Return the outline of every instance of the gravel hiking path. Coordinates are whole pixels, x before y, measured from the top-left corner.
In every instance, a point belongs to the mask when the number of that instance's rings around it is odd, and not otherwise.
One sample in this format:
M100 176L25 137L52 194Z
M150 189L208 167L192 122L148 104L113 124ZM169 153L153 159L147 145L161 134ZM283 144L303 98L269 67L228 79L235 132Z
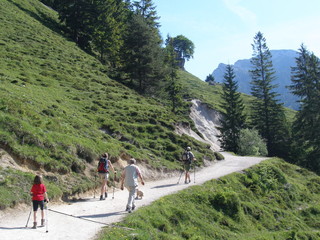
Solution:
M124 211L128 195L127 189L123 191L116 189L113 200L113 195L112 188L107 190L109 195L104 201L99 201L99 193L96 193L96 198L89 196L80 201L60 204L49 204L48 219L48 232L46 232L46 227L31 229L33 218L32 213L27 227L25 228L31 207L31 204L29 209L13 209L0 212L0 240L32 240L37 239L64 240L68 239L75 240L84 240L95 239L96 234L101 231L104 226L121 221L128 213ZM209 180L218 178L231 173L240 171L259 163L268 158L256 157L244 157L234 156L228 153L222 153L226 160L219 161L207 167L196 170L194 183L194 172L191 173L191 184L184 184L184 177L182 176L179 184L177 184L180 174L175 177L151 182L146 182L145 186L139 186L144 193L144 197L140 200L136 200L136 204L137 208L148 205L163 196L174 193L178 191L194 185L200 185ZM38 211L38 220L41 214Z

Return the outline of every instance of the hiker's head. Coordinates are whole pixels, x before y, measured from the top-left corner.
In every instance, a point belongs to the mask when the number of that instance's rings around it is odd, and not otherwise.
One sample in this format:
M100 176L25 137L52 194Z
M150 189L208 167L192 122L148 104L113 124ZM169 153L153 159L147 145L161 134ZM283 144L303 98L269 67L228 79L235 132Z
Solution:
M186 150L189 151L191 151L191 147L188 146Z
M42 176L40 175L36 175L34 179L34 184L42 184L43 183Z
M136 164L136 160L133 158L132 157L129 161L129 164Z
M103 153L102 157L107 158L108 158L108 153Z

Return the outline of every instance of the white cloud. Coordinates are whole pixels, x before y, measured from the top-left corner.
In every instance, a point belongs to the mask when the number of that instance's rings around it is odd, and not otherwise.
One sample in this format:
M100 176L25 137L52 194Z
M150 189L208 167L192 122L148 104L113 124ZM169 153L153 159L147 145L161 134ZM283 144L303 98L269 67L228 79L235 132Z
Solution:
M227 8L241 18L243 22L249 25L253 25L255 26L257 21L257 17L255 13L254 13L248 9L240 5L242 1L240 0L223 0Z

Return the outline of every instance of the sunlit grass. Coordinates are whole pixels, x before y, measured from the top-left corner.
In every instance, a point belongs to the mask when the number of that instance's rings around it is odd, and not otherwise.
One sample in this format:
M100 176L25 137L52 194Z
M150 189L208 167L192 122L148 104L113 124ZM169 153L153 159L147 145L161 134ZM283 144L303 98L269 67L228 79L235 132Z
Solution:
M126 217L124 221L118 224L119 227L107 228L99 235L99 240L116 239L134 239L138 240L155 239L226 239L230 240L245 239L253 240L262 239L320 239L320 177L313 173L287 163L279 159L271 159L241 173L235 173L217 180L211 180L200 186L194 186L179 193L161 198L149 206L141 208Z
M204 155L213 160L215 155L207 149L207 145L186 136L182 137L173 133L175 123L181 121L188 122L188 106L178 115L173 114L166 102L162 102L157 99L142 96L125 86L107 77L107 69L97 59L78 48L76 44L63 35L63 26L59 23L57 14L36 0L2 0L0 6L0 146L10 153L17 160L33 170L41 170L57 176L56 183L61 191L56 191L55 198L63 194L71 194L87 190L93 187L93 174L84 176L85 169L89 166L95 168L98 156L103 152L108 152L114 160L124 153L148 163L152 168L171 169L181 168L177 161L186 145L192 145L198 159L202 159ZM69 177L74 187L70 190L62 179ZM9 202L25 201L19 196L17 200L10 196ZM10 176L4 173L2 168L0 176Z

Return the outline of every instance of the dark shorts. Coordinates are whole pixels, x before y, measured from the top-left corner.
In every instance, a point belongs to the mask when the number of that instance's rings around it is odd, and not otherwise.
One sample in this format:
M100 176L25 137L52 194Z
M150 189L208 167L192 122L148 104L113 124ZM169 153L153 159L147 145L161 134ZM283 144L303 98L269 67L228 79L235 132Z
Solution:
M39 206L40 206L40 209L43 210L44 208L44 200L40 201L34 200L32 201L33 203L33 211L37 211Z
M185 163L184 166L185 171L190 171L191 168L191 164L187 163Z

